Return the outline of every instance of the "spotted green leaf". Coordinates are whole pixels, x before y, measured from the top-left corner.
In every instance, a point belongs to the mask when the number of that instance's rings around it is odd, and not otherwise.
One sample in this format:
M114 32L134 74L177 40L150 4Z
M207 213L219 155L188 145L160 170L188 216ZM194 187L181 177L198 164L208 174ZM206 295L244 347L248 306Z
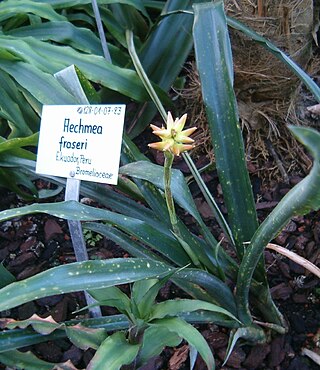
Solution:
M98 260L92 261L78 262L70 264L58 266L21 281L15 282L0 289L0 311L6 310L36 299L56 294L61 294L78 291L103 288L121 284L128 283L147 278L157 278L173 269L164 263L151 261L144 259L121 259Z
M175 316L182 313L191 312L201 310L205 310L221 314L222 316L226 316L238 322L239 322L237 318L228 311L218 306L208 302L196 300L182 299L177 300L168 300L154 305L150 315L150 319L158 319L166 317Z
M49 203L35 204L13 210L13 209L0 212L0 221L13 217L34 213L47 213L64 219L81 221L104 220L113 225L115 225L132 236L137 238L153 248L158 245L160 241L163 246L164 254L175 262L181 265L185 265L189 263L188 257L180 247L177 241L171 236L164 232L161 232L161 225L158 230L156 226L144 221L106 210L85 205L75 201L66 201L66 202L47 204ZM103 225L97 225L95 229L98 233L101 226L103 233Z
M223 1L211 3L194 4L195 15L193 33L197 65L201 82L202 94L206 110L216 162L217 171L222 188L225 202L228 212L228 219L239 257L243 254L243 243L250 240L258 226L254 200L249 177L246 165L244 147L237 109L237 104L233 87L233 65L231 48L226 19L224 12Z

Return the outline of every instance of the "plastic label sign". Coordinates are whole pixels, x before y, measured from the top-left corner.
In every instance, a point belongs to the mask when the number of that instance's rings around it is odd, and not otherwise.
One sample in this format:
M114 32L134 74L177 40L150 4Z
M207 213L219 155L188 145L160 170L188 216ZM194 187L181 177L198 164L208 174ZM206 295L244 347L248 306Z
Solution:
M117 184L125 109L125 105L44 105L42 111L42 115L37 157L36 172L40 174L49 175L110 184Z

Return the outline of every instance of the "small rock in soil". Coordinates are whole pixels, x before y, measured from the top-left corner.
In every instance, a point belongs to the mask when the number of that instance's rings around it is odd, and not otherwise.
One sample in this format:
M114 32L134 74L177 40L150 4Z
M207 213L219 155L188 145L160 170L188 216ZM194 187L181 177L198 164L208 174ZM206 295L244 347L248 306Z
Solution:
M61 360L63 362L65 362L69 360L76 366L79 364L82 358L83 352L77 347L73 345L66 351L65 351Z
M63 232L61 228L57 222L53 219L48 219L45 223L44 227L45 239L47 241L52 238L57 234L62 234Z
M155 357L150 359L146 364L141 367L139 367L139 370L159 370L163 369L163 360L160 355ZM133 366L129 365L128 366L124 366L120 369L123 370L131 370Z
M290 324L292 328L296 333L300 334L305 333L306 329L304 320L300 313L293 313L289 318Z
M289 260L288 263L290 269L293 273L301 275L304 275L305 271L305 268L302 266L298 264L291 260Z
M291 233L286 241L286 245L285 245L288 250L292 250L294 247L296 240L296 236L292 234Z
M283 231L288 233L292 233L296 231L297 229L297 224L292 220L284 227Z
M242 362L245 360L246 355L244 351L239 347L235 347L237 348L234 348L226 364L226 366L238 369L242 368L241 367ZM219 349L217 353L218 357L223 361L225 357L226 353L226 348L222 349Z
M9 262L8 266L10 267L8 268L14 268L19 271L23 268L28 264L36 261L37 258L33 252L27 252L20 255L13 260Z
M286 244L286 241L289 235L289 234L283 231L276 237L275 242L280 245L283 246Z
M33 234L36 234L38 229L37 224L32 222L31 220L26 220L28 221L19 222L19 226L16 233L16 237L19 238L28 237Z
M279 190L279 194L282 196L286 195L291 189L286 187L286 188L281 189Z
M305 250L306 254L306 258L309 259L313 255L316 244L314 241L311 241L307 243Z
M53 342L49 342L45 343L42 343L35 345L36 352L40 355L40 357L47 361L52 362L60 362L63 353L61 348Z
M20 245L20 241L17 240L12 242L8 245L8 248L9 252L13 252L18 249L19 245Z
M41 271L42 269L42 264L36 264L38 265L33 264L33 265L25 267L20 273L16 275L17 280L22 280L35 275Z
M204 219L208 219L213 217L213 213L211 209L207 203L200 198L196 198L195 201L196 205L198 209L198 210Z
M310 370L310 367L307 360L306 359L299 356L293 359L287 369L288 370Z
M287 279L291 279L290 269L287 263L283 262L284 261L279 261L278 264L278 266L280 270L284 277L289 278Z
M50 313L54 320L58 322L62 322L66 320L67 319L68 309L69 300L65 295L62 300L57 303L50 311Z
M223 195L222 187L220 183L218 184L217 185L217 194L221 196Z
M268 250L266 250L265 253L265 260L268 265L270 265L274 263L275 258L273 254L274 253L272 253Z
M244 362L243 365L248 369L256 369L260 367L268 354L270 353L270 345L266 344L263 344L252 347L248 356Z
M268 201L272 201L274 200L272 195L271 192L267 191L263 192L263 198L267 200Z
M302 179L300 176L292 176L290 179L290 184L294 186L295 185L299 183Z
M314 238L317 244L319 244L320 240L320 222L316 222L313 230Z
M313 255L309 258L310 262L316 265L320 262L320 250L315 250L317 251L314 251Z
M35 303L31 301L18 307L18 312L19 320L23 320L28 319L34 314L38 311L37 310Z
M292 293L292 288L285 283L281 283L275 286L270 289L271 293L273 299L279 300L280 299L285 300L289 298Z
M11 220L6 220L8 221L1 222L0 227L0 236L2 237L6 237L5 233L6 233L13 228L13 221Z
M50 307L55 305L63 299L63 295L52 295L52 296L40 298L41 299L36 300L36 302L39 306L43 307L48 306Z
M29 236L20 246L20 250L21 252L25 252L30 251L31 247L37 242L37 240L35 236Z
M8 247L2 247L4 248L0 248L0 260L3 261L8 257L9 253Z
M312 289L319 286L319 279L317 278L309 280L306 279L303 284L302 287L302 289Z
M221 348L225 348L227 346L228 342L228 336L224 333L216 331L212 332L211 330L206 330L202 332L203 335L207 341L209 345L212 349L217 350Z
M256 204L256 210L271 209L275 207L279 202L277 201L272 201L268 202L261 202Z
M87 366L93 357L95 352L94 350L90 349L89 349L85 351L83 355L83 360L85 367L86 369L87 367Z
M292 300L296 303L306 303L308 302L307 295L308 294L302 294L296 293L292 295Z
M303 235L299 235L296 240L295 244L295 248L297 248L298 250L302 250L306 247L305 246L309 240L309 238L308 238Z
M50 240L47 244L46 242L46 247L44 251L41 256L41 259L49 261L54 258L54 257L58 252L60 248L60 244L56 241L54 240Z
M170 281L166 283L165 284L160 290L159 293L159 298L163 299L164 300L170 299L169 298L171 290L171 286L172 284Z
M268 357L268 362L269 366L273 369L277 366L279 366L284 359L286 355L284 348L285 340L285 336L278 336L271 342L270 349L271 349L270 353Z

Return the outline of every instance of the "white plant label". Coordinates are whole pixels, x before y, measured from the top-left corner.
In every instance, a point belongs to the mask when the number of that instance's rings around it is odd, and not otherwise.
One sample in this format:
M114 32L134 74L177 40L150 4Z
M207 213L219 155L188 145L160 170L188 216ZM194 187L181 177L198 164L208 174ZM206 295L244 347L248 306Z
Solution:
M42 114L37 157L36 172L40 174L111 184L117 184L125 109L125 105L45 105L42 110Z

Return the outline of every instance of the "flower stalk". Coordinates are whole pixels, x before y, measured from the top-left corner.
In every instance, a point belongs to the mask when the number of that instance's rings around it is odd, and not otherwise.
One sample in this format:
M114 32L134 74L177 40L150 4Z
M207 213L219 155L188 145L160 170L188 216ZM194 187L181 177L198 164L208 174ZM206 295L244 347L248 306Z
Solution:
M194 147L194 140L189 136L197 129L194 127L184 130L184 127L186 122L187 114L185 114L180 118L176 118L175 121L169 111L167 115L166 127L162 126L161 128L152 124L150 126L156 136L160 137L162 141L148 144L151 148L163 151L165 159L164 166L164 185L166 202L173 231L177 236L182 239L180 233L177 220L174 203L171 190L171 175L174 156L179 156L181 153L191 149Z
M180 118L174 121L170 112L168 112L166 126L160 128L152 124L150 125L153 131L153 133L162 139L162 141L149 144L147 145L152 148L163 151L165 159L164 166L164 186L166 203L173 232L175 236L190 258L195 266L202 266L199 260L188 244L184 240L179 228L171 188L171 184L172 166L175 155L179 156L181 153L191 149L194 147L194 140L188 136L196 130L196 126L188 129L183 130L186 121L187 115L185 114Z
M170 220L172 227L173 231L176 235L180 236L180 232L177 223L178 225L175 209L174 203L171 190L171 176L172 166L174 158L174 155L169 151L165 151L164 154L165 158L164 167L164 184L165 196L167 207L169 214Z

